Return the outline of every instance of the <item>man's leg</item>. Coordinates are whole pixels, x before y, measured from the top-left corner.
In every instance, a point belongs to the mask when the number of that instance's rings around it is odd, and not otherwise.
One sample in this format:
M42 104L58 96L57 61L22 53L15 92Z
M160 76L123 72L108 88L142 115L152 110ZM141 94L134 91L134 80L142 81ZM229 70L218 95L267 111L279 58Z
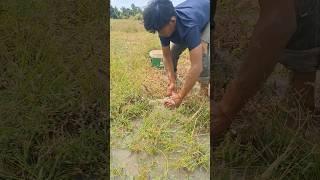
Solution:
M205 42L203 40L202 45L203 49L203 53L202 60L203 70L200 75L199 79L200 87L200 93L201 95L208 96L209 89L210 75L210 57L208 53L208 51L209 45Z
M202 42L202 47L203 51L202 60L203 71L201 73L199 78L200 88L200 93L205 96L208 96L209 91L210 75L210 23L208 23L202 33L202 38L201 36Z

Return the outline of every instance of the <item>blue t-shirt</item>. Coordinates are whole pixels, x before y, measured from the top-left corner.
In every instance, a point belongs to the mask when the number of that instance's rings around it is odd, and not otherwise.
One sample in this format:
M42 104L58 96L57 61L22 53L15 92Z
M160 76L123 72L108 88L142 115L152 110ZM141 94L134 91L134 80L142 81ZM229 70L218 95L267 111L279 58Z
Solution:
M189 50L191 50L196 47L201 43L201 33L204 29L207 24L210 20L210 4L209 0L186 0L180 4L175 7L176 13L177 15L176 28L170 37L160 37L160 39L162 46L170 46L170 41L176 44L183 44L187 46Z

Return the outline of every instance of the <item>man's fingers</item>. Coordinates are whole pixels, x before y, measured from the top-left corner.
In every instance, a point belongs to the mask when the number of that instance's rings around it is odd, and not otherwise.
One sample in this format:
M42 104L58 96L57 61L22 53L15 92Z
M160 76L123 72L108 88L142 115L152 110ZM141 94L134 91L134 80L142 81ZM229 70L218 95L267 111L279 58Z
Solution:
M165 98L164 103L166 105L170 104L170 102L167 98L166 100Z
M164 105L169 108L173 108L175 105L176 104L175 101L170 98L166 98L164 101Z
M174 105L170 104L165 104L166 109L167 108L171 108L170 109L174 108Z
M165 102L165 105L170 106L170 105L174 105L174 103L170 102Z
M170 104L170 103L166 105L167 108L172 109L175 107L174 104Z

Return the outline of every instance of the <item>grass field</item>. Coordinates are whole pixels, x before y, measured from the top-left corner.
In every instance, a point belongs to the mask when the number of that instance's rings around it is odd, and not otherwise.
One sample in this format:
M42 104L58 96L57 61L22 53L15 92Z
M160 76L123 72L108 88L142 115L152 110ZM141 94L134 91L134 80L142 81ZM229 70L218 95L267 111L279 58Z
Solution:
M4 0L0 2L0 118L0 179L103 179L107 177L106 166L108 156L106 152L106 123L107 119L106 106L106 74L104 78L98 70L101 67L105 67L106 41L106 26L104 20L107 7L106 2L84 0L76 1L18 1Z
M157 35L149 33L145 31L141 22L132 20L111 20L111 60L110 76L111 80L111 176L114 179L122 179L132 177L139 179L145 179L149 178L156 179L209 179L209 104L208 100L197 95L194 91L177 110L167 110L157 100L165 97L167 79L163 70L159 70L151 67L148 56L149 50L160 49L160 42ZM188 68L187 50L182 57L178 69L179 79L183 82L183 75Z
M235 119L232 130L237 132L237 138L229 133L224 141L211 156L214 157L212 172L216 179L320 179L320 145L319 141L320 129L320 120L319 116L309 114L303 111L300 107L294 108L288 106L288 100L285 95L288 84L288 70L279 64L273 73L261 90ZM215 35L215 43L218 51L223 58L224 63L220 67L216 67L214 79L216 83L216 95L215 99L219 100L223 91L223 86L233 77L241 62L241 58L246 50L253 26L259 12L258 1L252 1L246 0L236 1L224 0L219 2L219 6L216 17L217 27ZM308 125L307 130L302 129L296 130L288 128L285 124L290 117ZM291 101L297 101L297 97L291 98ZM319 98L319 88L315 96ZM319 100L317 100L317 105L319 105Z

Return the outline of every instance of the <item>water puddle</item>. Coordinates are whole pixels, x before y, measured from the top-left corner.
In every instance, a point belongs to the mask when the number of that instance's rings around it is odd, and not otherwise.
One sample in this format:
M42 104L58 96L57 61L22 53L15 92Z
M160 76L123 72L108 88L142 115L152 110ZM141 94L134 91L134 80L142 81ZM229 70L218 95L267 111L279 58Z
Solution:
M203 180L210 179L209 171L200 168L191 173L181 169L175 169L168 166L168 162L175 157L167 157L159 155L155 156L148 155L145 153L133 153L128 150L124 149L111 149L111 160L112 164L111 169L114 167L123 169L123 174L118 176L112 176L113 179L123 179L125 176L127 180L128 179L139 176L143 171L147 172L148 179L153 179L157 178L164 179L199 179Z

